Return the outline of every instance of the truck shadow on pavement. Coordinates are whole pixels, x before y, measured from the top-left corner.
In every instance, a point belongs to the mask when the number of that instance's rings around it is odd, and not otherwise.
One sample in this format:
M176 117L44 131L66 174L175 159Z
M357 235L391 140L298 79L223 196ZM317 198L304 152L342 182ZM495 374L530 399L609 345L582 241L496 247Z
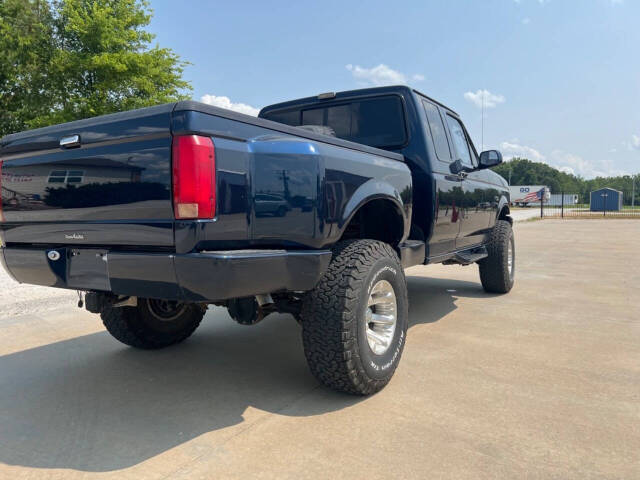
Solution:
M192 453L211 448L210 442L198 445L197 436L219 429L219 444L236 432L222 429L244 422L244 413L250 406L252 420L268 412L289 416L319 415L351 406L367 399L335 393L319 386L308 370L302 350L299 327L289 315L276 315L251 328L233 324L221 308L209 312L198 332L183 344L159 351L141 351L124 347L104 332L87 335L0 357L0 462L36 468L63 468L93 472L105 472L131 467L181 444L195 439ZM410 325L436 322L456 308L455 299L461 296L487 296L478 283L409 276Z

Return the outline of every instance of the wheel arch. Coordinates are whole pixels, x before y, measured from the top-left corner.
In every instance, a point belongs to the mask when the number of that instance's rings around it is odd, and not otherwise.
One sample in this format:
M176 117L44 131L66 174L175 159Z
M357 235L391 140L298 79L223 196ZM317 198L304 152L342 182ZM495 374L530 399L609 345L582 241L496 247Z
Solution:
M510 209L508 200L503 196L500 200L497 210L497 213L495 221L500 220L505 220L509 222L509 223L513 225L513 219L510 215Z
M400 194L391 185L381 182L371 180L360 187L347 203L342 216L338 238L342 240L357 238L368 238L382 241L396 247L409 236L411 206L403 204Z

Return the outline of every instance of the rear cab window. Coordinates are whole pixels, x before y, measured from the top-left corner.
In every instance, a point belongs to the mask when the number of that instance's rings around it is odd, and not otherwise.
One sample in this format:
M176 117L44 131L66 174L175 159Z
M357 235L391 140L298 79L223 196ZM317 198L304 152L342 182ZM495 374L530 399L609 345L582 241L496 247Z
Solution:
M387 95L378 97L358 99L331 104L317 104L291 109L267 112L263 116L263 118L292 126L311 125L318 125L331 128L338 138L378 148L398 148L404 146L407 141L407 131L403 103L398 95Z
M292 126L300 126L300 111L296 109L294 110L290 110L278 111L270 112L263 117L266 119L280 123L286 124Z

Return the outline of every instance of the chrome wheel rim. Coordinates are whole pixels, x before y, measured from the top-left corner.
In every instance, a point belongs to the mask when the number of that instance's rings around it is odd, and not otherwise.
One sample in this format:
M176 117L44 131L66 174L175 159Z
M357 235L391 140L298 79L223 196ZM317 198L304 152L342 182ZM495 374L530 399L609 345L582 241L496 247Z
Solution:
M149 310L153 317L162 322L170 322L176 320L185 311L186 306L183 302L155 299L147 299Z
M513 242L514 244L513 236L510 237L508 244L508 250L507 254L508 258L508 269L509 275L512 279L513 278L514 274L515 255Z
M383 355L390 347L395 333L397 321L397 305L395 293L391 284L386 280L379 280L374 286L370 293L365 314L365 321L367 341L372 352L377 355Z

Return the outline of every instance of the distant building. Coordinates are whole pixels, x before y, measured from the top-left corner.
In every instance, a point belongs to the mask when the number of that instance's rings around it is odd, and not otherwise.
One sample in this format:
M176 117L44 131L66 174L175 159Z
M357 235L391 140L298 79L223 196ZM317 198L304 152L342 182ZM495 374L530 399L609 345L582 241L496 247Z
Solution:
M610 188L606 187L591 192L590 197L590 210L602 212L607 211L618 211L622 210L623 198L623 192Z

